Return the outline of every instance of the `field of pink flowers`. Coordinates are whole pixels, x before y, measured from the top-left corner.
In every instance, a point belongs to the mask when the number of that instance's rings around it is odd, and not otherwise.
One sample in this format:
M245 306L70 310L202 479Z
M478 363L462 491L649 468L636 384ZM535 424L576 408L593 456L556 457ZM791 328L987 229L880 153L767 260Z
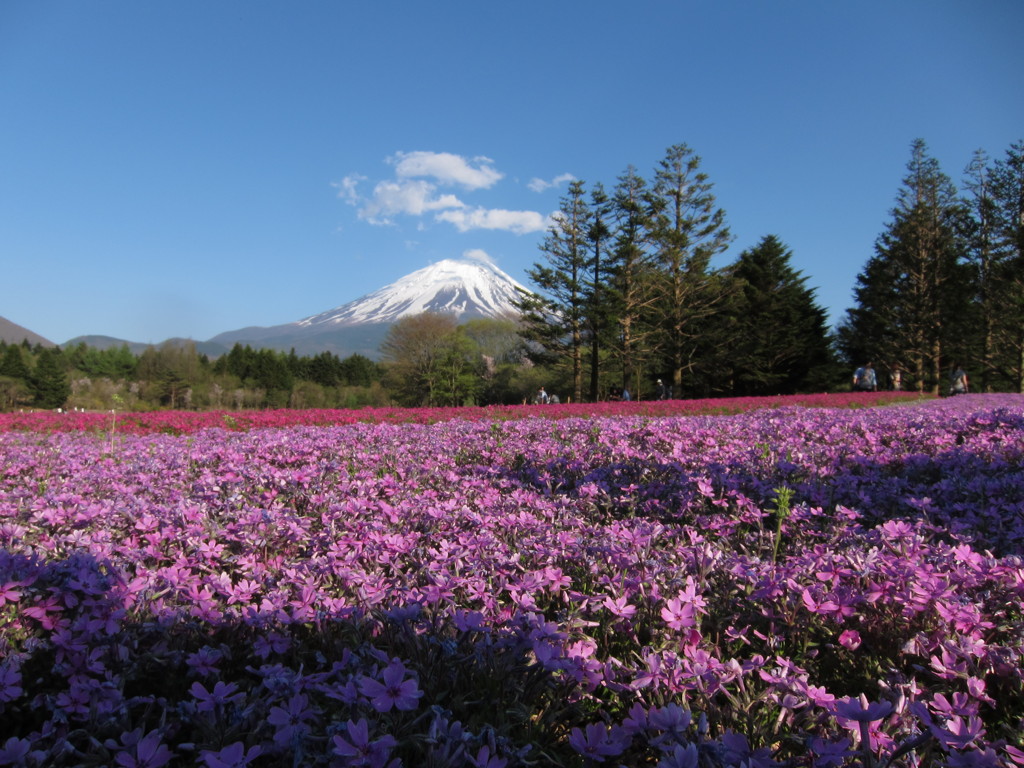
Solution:
M129 419L73 430L6 421L0 437L0 766L438 766L488 768L527 766L997 766L1024 765L1024 396L971 395L876 408L774 407L727 415L680 416L638 411L589 417L532 418L542 407L507 416L258 427L220 418L209 427L122 428Z
M159 411L136 413L71 412L65 413L42 411L23 413L0 413L0 430L61 431L112 431L134 434L161 432L172 434L189 434L203 429L218 427L233 430L298 426L334 426L359 423L411 423L428 424L455 419L478 421L510 420L542 416L550 419L625 416L667 416L733 414L771 407L799 406L808 407L862 407L917 400L921 396L908 392L851 392L765 397L560 404L545 405L426 408L366 408L354 410L310 409L301 410L225 411L190 412L186 411Z

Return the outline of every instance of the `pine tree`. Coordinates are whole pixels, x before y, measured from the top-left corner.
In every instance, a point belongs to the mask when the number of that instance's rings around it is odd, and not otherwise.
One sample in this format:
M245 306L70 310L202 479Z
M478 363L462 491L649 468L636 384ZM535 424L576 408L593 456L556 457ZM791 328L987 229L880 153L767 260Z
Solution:
M654 258L658 268L658 301L655 307L665 343L667 362L675 391L682 392L684 371L693 367L696 350L701 343L701 325L718 310L723 297L719 283L711 273L710 262L713 256L725 250L731 238L723 209L717 208L707 175L699 170L701 160L687 145L679 144L668 149L655 174L651 198L653 213L651 231Z
M6 346L2 358L0 358L0 376L4 376L20 380L27 383L30 378L30 371L26 362L22 354L22 348L16 344L11 344Z
M997 364L1004 377L1015 391L1024 393L1024 141L1014 143L1007 151L1006 156L994 163L990 176L990 188L993 205L994 253L993 277L1000 290L996 298L998 307L993 335Z
M587 237L587 244L589 249L588 272L586 283L589 304L586 315L586 331L590 345L590 373L589 396L591 401L597 401L600 396L601 355L610 320L610 304L608 300L610 275L612 267L610 257L611 232L610 228L611 204L603 186L598 182L591 193L591 222Z
M646 181L630 166L618 179L613 195L614 240L610 266L611 282L606 297L614 323L615 335L614 350L621 376L620 386L632 386L636 391L651 337L650 322L652 295L651 291L653 268L647 249L650 225L649 192Z
M566 365L570 371L572 396L577 403L582 399L583 349L589 314L594 308L592 300L593 286L587 283L590 255L588 244L594 217L585 198L584 182L577 180L571 183L553 223L541 246L547 264L537 263L527 273L532 283L539 288L541 293L525 294L517 306L523 314L524 337L542 348L545 358Z
M964 186L968 193L964 201L965 212L965 257L971 271L971 282L977 307L972 337L974 353L971 357L978 370L973 383L980 391L991 391L997 374L995 335L1001 309L1004 288L997 270L998 260L995 201L992 196L992 172L984 150L977 150L965 171Z
M63 407L72 392L61 363L59 350L53 350L46 348L41 348L37 354L36 364L30 382L34 398L33 403L39 408L54 409Z
M962 351L970 296L964 290L971 282L959 258L962 250L958 234L963 224L963 212L955 187L928 152L923 139L912 143L911 159L888 226L876 241L875 254L859 277L855 291L858 307L849 313L840 336L848 356L855 351L860 355L848 361L855 365L871 360L888 368L900 366L918 391L939 391L945 359Z
M732 279L737 281L738 294L730 309L731 360L733 371L733 394L744 396L787 394L824 388L832 374L832 358L828 336L826 312L815 302L813 289L806 288L806 278L790 265L792 254L775 235L767 235L754 247L741 253L731 270Z

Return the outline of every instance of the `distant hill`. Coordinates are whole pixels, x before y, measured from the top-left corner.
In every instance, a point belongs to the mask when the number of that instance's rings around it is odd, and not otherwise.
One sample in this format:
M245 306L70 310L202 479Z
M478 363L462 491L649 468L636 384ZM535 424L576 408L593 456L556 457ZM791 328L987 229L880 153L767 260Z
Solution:
M343 358L357 353L378 360L380 346L392 324L403 318L429 311L451 314L461 322L477 318L502 318L516 315L515 302L522 286L495 265L484 261L445 259L403 277L393 283L333 309L287 324L266 327L252 326L218 334L206 342L174 338L155 344L138 343L102 335L77 336L61 345L64 349L81 343L104 350L126 344L132 353L139 355L151 346L194 344L198 353L214 358L227 353L237 343L255 348L268 348L286 352L293 349L300 355L309 356L326 351Z
M135 356L141 355L148 347L161 347L166 345L183 346L192 342L199 354L205 354L212 358L225 354L231 348L212 342L197 342L191 339L175 338L168 339L158 344L135 342L103 335L83 335L71 339L59 346L65 349L76 346L81 343L94 348L102 350L119 347L126 345Z
M38 334L6 319L0 316L0 339L8 343L20 343L27 339L31 345L39 344L45 347L52 347L57 346L53 342Z

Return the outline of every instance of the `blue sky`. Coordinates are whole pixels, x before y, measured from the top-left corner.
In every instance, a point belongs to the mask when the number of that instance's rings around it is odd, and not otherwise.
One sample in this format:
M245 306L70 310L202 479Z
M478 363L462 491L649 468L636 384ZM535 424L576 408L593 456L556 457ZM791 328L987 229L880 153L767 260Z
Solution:
M436 260L482 253L523 283L569 177L610 187L630 164L648 178L670 144L687 143L699 156L735 238L721 265L769 234L777 234L835 322L851 304L853 284L886 223L915 138L920 137L955 182L978 147L997 158L1024 135L1024 4L1016 0L779 0L491 2L192 0L141 3L128 0L3 0L0 17L0 315L60 343L80 334L102 334L149 343L177 335L203 340L225 330L290 322L345 303Z

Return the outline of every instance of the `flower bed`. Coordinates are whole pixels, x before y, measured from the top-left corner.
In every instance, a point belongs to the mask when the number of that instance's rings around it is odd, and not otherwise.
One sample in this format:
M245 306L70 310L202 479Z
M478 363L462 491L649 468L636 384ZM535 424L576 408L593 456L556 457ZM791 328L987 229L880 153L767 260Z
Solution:
M362 423L406 423L429 424L456 419L475 421L511 420L534 417L557 419L576 417L663 416L734 414L772 407L798 406L809 407L863 407L922 399L919 394L905 392L860 392L762 397L568 404L435 408L368 408L353 410L314 409L296 410L283 409L259 411L213 411L203 412L169 411L109 413L95 412L40 412L0 414L0 431L85 431L142 434L161 432L172 434L190 434L209 427L240 430L297 426L335 426Z
M1023 765L1024 695L1024 397L975 395L874 409L776 408L728 416L536 418L200 430L188 435L7 430L0 440L0 765L410 766L641 765L851 765L865 758L946 765Z

